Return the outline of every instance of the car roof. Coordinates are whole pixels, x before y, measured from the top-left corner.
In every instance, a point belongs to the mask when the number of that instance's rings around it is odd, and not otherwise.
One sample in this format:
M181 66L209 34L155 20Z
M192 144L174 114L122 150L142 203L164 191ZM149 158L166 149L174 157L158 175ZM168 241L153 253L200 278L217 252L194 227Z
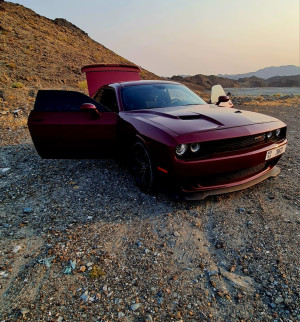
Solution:
M123 87L133 86L140 85L160 84L179 84L181 83L171 81L159 80L140 80L136 81L132 81L116 83ZM110 85L112 85L111 83Z

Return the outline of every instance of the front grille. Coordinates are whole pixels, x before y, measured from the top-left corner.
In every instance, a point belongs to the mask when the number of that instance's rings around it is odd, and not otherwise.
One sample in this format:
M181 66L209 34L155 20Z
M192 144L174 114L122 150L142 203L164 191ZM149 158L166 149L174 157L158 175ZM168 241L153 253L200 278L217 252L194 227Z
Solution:
M207 149L212 153L217 153L230 151L242 149L254 146L259 145L262 143L265 143L266 139L264 134L259 134L259 135L237 138L222 140L211 142L207 142Z
M249 168L230 172L219 174L201 177L196 182L191 185L195 187L195 188L211 186L215 186L229 183L238 181L244 179L245 179L261 172L265 169L267 164L265 163L264 163L259 165Z
M286 128L282 128L281 131L280 136L276 138L275 131L272 131L272 136L269 140L266 135L267 132L260 133L255 135L233 138L213 141L203 142L200 143L201 147L199 153L193 153L189 151L183 156L180 158L186 160L194 160L203 158L213 154L219 153L223 153L253 148L257 147L257 148L279 142L283 140L286 136Z

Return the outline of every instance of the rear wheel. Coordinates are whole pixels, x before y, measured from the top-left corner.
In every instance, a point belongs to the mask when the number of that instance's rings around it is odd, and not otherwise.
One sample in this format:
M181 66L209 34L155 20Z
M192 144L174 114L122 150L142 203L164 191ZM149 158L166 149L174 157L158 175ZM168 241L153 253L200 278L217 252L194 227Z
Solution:
M137 186L144 192L149 192L153 191L154 185L154 177L153 166L148 150L142 142L136 142L133 147L132 151L132 155L131 170Z

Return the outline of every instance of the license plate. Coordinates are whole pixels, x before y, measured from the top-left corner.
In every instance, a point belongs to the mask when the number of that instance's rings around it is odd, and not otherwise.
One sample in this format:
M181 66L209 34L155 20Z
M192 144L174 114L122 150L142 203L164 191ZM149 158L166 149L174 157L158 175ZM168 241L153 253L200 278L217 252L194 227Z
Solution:
M283 146L267 151L266 155L265 160L268 160L277 156L285 152L286 148L286 145L283 145Z

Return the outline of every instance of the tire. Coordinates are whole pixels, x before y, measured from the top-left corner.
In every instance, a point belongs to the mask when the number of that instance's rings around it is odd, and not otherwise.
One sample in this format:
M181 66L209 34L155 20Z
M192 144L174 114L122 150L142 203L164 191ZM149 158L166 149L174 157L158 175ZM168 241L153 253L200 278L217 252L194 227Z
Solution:
M131 164L131 171L137 186L143 191L149 193L153 191L154 187L154 176L153 165L149 153L147 149L143 143L138 141L134 145L132 149Z

